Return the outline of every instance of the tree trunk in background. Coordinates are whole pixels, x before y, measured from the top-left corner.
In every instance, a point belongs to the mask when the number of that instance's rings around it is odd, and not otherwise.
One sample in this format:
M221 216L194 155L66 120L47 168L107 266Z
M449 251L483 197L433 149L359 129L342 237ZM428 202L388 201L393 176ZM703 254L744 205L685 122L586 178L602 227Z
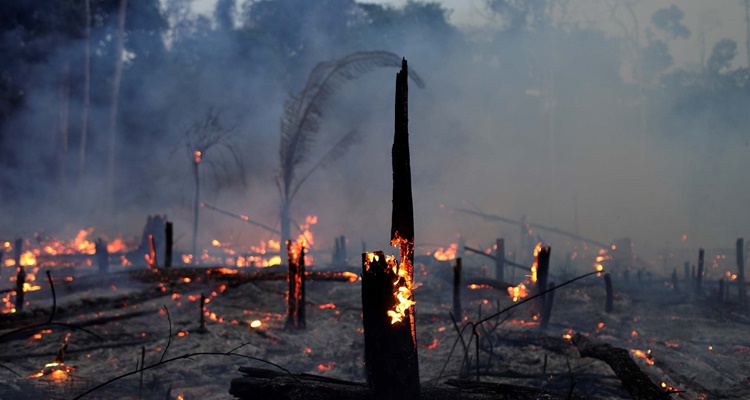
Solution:
M79 154L79 182L83 178L85 167L86 146L87 142L88 118L90 95L90 49L91 19L90 0L85 0L85 20L84 39L85 43L84 50L84 86L83 101L81 119L81 128Z
M193 227L192 246L192 250L193 260L196 261L199 259L199 255L197 252L197 243L199 220L200 198L200 185L199 166L199 162L193 161L193 172L195 185L194 204L194 222Z
M68 128L69 122L69 101L70 95L69 72L70 67L69 62L65 61L63 68L63 73L60 84L59 101L59 123L60 145L58 149L59 159L59 171L60 187L64 188L67 183L66 169L69 138L69 132Z
M111 106L109 118L109 135L108 158L108 166L107 170L108 178L108 186L109 206L114 207L115 153L117 117L118 102L123 66L124 32L126 16L127 0L120 0L119 11L119 23L115 56L115 69L113 79Z

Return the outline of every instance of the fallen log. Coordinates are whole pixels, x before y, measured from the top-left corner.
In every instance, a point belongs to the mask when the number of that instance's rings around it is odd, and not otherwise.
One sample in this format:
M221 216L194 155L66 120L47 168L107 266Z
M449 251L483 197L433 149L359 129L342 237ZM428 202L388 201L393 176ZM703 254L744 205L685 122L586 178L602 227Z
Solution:
M621 381L624 387L634 400L671 399L670 394L654 384L642 370L638 366L632 358L627 350L615 347L606 343L595 343L579 333L576 333L572 339L573 343L577 348L581 357L589 357L598 359L607 363L618 377Z
M189 281L197 280L214 281L233 283L239 283L251 281L257 281L278 280L283 281L287 280L287 272L279 268L266 268L261 270L245 271L223 267L182 267L169 269L159 268L149 270L134 270L129 273L130 277L145 283L154 282L169 282L189 279ZM306 280L320 281L353 282L359 278L356 273L345 271L305 271Z
M327 399L352 400L369 399L371 395L367 384L363 382L353 382L309 374L289 374L266 369L242 367L238 370L243 373L244 377L232 379L229 392L235 399L266 399L293 400L304 399L308 400ZM497 399L540 400L585 399L580 396L570 396L563 392L503 384L449 380L445 383L453 387L444 387L422 386L421 391L421 398L433 400L478 400Z

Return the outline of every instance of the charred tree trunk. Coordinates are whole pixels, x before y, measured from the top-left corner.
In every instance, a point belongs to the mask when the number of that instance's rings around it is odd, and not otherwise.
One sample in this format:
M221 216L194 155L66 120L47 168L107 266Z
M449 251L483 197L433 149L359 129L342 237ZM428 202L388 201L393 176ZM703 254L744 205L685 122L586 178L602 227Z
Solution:
M158 264L156 246L156 244L153 233L149 237L149 248L148 269L154 269L158 268Z
M456 258L456 263L454 266L453 289L453 312L456 319L461 320L462 318L461 293L462 264L462 258Z
M69 146L69 125L70 81L69 82L70 69L69 62L65 61L63 67L63 71L60 84L59 101L59 127L60 143L58 148L59 156L59 177L61 190L67 187L67 162Z
M500 281L504 281L504 276L505 254L505 244L504 239L496 239L496 279Z
M165 255L164 268L172 268L173 252L173 222L166 222L165 227Z
M416 340L414 333L412 315L407 312L402 320L396 322L391 315L399 302L394 291L394 282L401 280L391 263L386 262L384 253L380 251L375 253L363 253L362 258L363 269L362 278L362 297L365 344L365 362L367 378L373 399L418 399L420 391Z
M98 266L100 274L107 274L109 267L109 256L107 246L107 242L100 238L95 241L95 249Z
M702 290L703 292L702 283L702 279L704 272L704 249L700 247L699 252L698 268L696 278L696 296L702 296Z
M738 270L737 278L739 290L739 296L741 304L745 304L746 300L745 276L744 269L744 238L738 238L736 244L736 259Z
M605 313L611 313L613 310L613 286L611 277L610 273L605 273L604 276L606 295Z
M205 312L205 307L206 299L203 293L201 293L199 308L200 313L199 318L199 325L198 330L197 328L198 333L204 333L208 332L207 328L206 327L205 316L206 310Z

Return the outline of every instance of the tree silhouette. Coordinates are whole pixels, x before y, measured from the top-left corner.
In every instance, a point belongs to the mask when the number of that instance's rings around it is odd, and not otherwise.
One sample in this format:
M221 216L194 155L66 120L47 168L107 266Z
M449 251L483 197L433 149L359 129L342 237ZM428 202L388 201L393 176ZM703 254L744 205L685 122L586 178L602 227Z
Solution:
M280 158L280 169L276 181L281 201L280 217L281 227L281 249L290 238L290 209L293 201L302 185L315 170L343 153L353 144L357 136L356 130L350 130L345 134L314 164L303 174L298 176L297 169L309 159L319 133L326 103L341 85L377 68L386 67L400 68L402 58L392 53L381 51L356 52L336 61L321 62L310 72L306 85L297 95L293 95L285 102L281 125L279 154ZM422 79L410 69L409 75L419 88L424 87Z

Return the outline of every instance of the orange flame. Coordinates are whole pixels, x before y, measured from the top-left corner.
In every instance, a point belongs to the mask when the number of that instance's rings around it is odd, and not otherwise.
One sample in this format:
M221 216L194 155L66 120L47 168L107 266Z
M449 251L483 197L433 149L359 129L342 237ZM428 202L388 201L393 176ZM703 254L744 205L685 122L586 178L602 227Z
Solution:
M451 243L448 248L439 247L433 254L433 257L438 260L443 261L447 261L455 259L458 247L458 243Z
M534 257L534 261L531 267L531 274L530 279L532 283L538 282L537 281L538 260L538 256L542 248L542 242L538 242L535 247L533 253Z
M526 287L523 283L521 283L517 286L508 288L508 292L511 298L512 298L514 302L517 302L519 299L527 297L529 293Z
M631 352L633 355L644 360L645 360L648 365L654 365L654 361L652 356L650 354L651 351L644 352L641 350L636 349L632 349Z

